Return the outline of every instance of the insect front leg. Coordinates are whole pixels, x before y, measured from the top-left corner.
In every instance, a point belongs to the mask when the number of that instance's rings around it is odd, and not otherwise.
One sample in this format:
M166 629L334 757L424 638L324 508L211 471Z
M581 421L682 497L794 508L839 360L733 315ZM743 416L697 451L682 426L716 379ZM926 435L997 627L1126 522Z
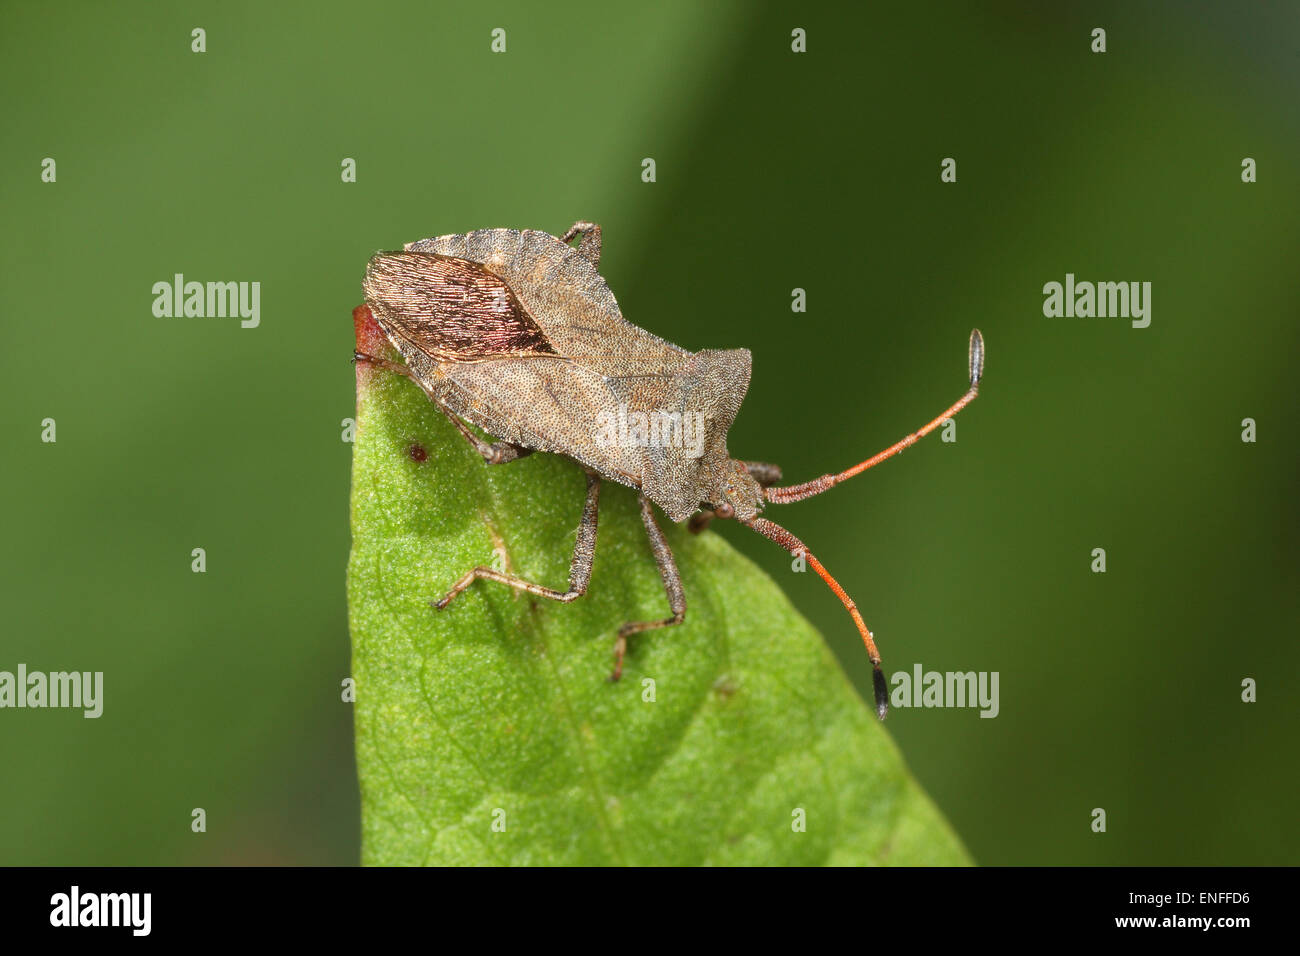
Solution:
M593 267L598 268L601 251L601 227L597 224L586 221L576 221L560 239L567 244L579 233L582 237L576 251L589 261Z
M590 580L594 558L597 530L600 477L588 471L586 497L570 569L568 590L561 592L488 567L478 566L463 575L443 598L431 604L434 609L441 610L479 578L486 578L547 599L568 603L585 594Z
M353 363L360 362L382 368L390 372L404 376L414 381L418 382L410 368L401 363L393 362L383 358L370 355L354 350Z
M688 530L693 534L698 534L707 528L716 517L716 513L709 509L702 509L692 515L688 523Z
M451 421L462 435L479 453L487 464L502 464L530 455L533 450L505 441L489 443L482 440L453 413L444 406L437 398L427 390L407 365L363 353L355 350L353 362L363 362L406 377L421 387L432 401Z
M628 637L636 633L679 624L684 620L686 609L686 600L679 572L671 551L655 519L651 503L646 497L640 496L640 507L649 542L657 564L672 613L672 617L656 621L626 623L619 629L614 649L615 667L609 679L614 682L621 678Z
M490 443L481 439L453 413L434 398L434 403L442 410L465 438L478 452L489 465L506 463L532 454L534 450L502 440Z

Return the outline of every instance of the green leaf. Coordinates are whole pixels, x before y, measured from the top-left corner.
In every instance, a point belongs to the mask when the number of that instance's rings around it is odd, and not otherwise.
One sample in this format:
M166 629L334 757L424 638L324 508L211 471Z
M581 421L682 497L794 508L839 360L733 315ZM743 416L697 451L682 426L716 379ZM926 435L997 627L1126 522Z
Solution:
M511 571L544 585L565 587L585 489L585 475L572 461L544 454L489 468L415 385L398 375L360 366L352 498L352 548L348 576L358 766L362 795L364 863L385 865L752 864L950 864L970 862L956 837L909 775L893 742L849 683L818 633L797 613L775 583L712 531L696 536L660 517L682 575L689 605L685 624L633 637L622 682L608 683L615 630L625 621L663 618L668 608L631 489L604 483L594 575L586 597L561 605L480 579L441 612L429 607L465 570L504 557Z

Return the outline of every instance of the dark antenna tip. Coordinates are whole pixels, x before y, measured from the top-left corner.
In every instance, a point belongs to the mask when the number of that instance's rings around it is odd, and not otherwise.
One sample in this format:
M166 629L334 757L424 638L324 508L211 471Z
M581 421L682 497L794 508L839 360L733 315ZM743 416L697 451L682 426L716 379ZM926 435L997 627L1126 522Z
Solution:
M977 329L973 329L970 336L969 349L969 361L970 383L973 387L979 383L982 377L984 368L984 342L981 332Z
M873 686L877 719L884 721L888 713L888 701L889 697L886 679L878 665L873 667Z

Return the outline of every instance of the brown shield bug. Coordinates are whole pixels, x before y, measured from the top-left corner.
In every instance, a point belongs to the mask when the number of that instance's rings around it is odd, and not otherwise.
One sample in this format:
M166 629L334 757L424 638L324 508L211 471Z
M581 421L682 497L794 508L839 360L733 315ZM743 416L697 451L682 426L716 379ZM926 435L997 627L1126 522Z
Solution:
M586 469L587 491L566 591L559 591L483 566L466 572L433 607L441 610L480 577L553 600L570 602L586 593L594 561L600 480L609 479L639 490L641 514L672 613L666 619L625 623L616 634L612 680L619 679L630 635L683 622L687 604L675 560L655 519L652 502L674 522L689 520L697 533L715 518L734 518L809 562L851 614L871 660L877 715L887 712L887 687L874 639L851 598L796 536L759 514L766 504L789 503L816 495L906 449L975 399L983 369L984 345L979 330L970 333L969 387L965 395L922 428L854 467L800 484L778 487L782 472L775 465L731 459L725 440L750 383L751 353L745 349L686 351L626 321L599 271L601 228L581 220L560 237L533 230L489 229L422 240L370 259L364 281L365 307L406 364L356 352L355 358L409 377L440 408L488 464L502 464L536 451L566 455ZM469 428L475 425L496 440L486 442Z

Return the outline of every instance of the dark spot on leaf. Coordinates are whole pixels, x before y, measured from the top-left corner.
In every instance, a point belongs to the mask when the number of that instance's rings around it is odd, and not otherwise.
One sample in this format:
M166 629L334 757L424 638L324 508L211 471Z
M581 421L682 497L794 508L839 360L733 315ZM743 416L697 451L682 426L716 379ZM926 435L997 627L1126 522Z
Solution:
M427 460L428 456L427 450L419 443L412 443L407 450L407 455L412 461L419 462L423 462Z

